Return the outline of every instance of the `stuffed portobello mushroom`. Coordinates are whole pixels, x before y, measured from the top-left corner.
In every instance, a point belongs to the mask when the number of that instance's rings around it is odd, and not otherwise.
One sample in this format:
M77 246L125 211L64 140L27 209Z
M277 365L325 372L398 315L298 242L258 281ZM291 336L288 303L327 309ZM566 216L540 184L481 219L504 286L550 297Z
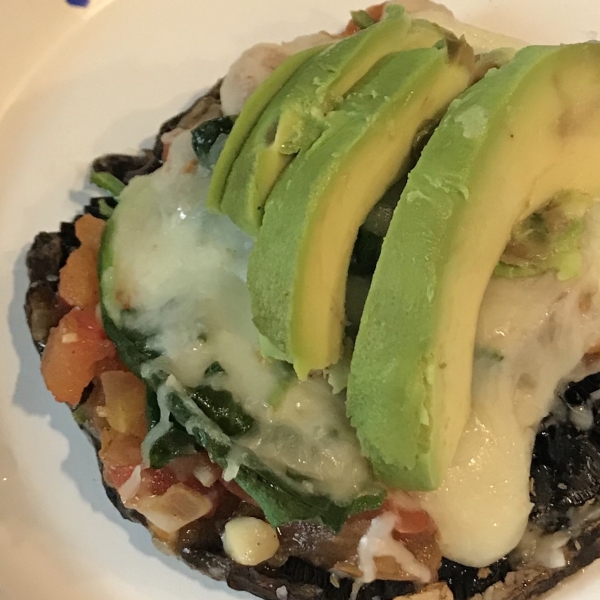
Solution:
M357 11L342 34L319 33L278 45L260 44L247 51L206 95L161 127L154 147L136 156L109 154L93 162L90 180L104 191L73 222L37 236L27 256L30 282L25 309L45 382L57 401L66 403L94 446L108 497L124 517L141 523L164 548L213 578L266 599L524 599L539 596L598 557L600 466L600 254L600 43L534 47L464 26L438 5L388 3Z

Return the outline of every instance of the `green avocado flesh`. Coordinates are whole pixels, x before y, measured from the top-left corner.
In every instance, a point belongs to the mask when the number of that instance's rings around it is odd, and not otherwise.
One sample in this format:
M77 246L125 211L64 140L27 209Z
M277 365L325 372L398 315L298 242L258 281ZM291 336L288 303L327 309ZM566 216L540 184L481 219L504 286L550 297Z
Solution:
M304 379L311 370L321 369L336 363L340 357L345 321L344 301L347 275L353 245L359 228L372 208L390 186L409 169L413 140L424 123L439 116L453 99L469 85L474 61L470 47L459 42L451 44L452 49L431 47L393 54L380 61L327 119L328 128L311 147L298 155L275 185L267 203L263 223L249 261L248 282L251 296L253 317L259 331L292 362L299 376Z
M247 100L240 114L237 118L217 163L214 168L207 200L207 206L213 210L218 210L225 187L226 181L232 166L252 129L262 113L273 97L298 69L303 64L312 57L323 50L323 46L310 48L293 55L282 63L255 91Z
M239 227L251 235L257 235L262 219L265 202L279 176L301 150L306 150L328 127L327 114L342 102L345 95L382 58L397 51L420 47L432 46L444 37L442 30L431 24L419 21L413 22L400 7L391 6L382 21L365 30L337 42L305 62L273 98L259 118L230 169L224 187L219 183L211 187L211 205L230 217Z
M390 485L410 490L429 490L439 486L455 452L469 414L471 377L476 326L483 294L515 226L563 193L577 192L598 198L600 187L600 44L590 43L564 46L524 48L508 65L490 73L453 102L410 175L393 216L372 281L355 346L348 387L347 410L365 452L379 478Z

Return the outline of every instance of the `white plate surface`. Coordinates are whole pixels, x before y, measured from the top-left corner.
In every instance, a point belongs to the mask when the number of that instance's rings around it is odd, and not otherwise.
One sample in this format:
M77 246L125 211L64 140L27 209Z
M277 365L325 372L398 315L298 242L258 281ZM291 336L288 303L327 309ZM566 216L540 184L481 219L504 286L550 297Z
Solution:
M23 255L36 232L55 229L60 219L71 219L88 197L83 190L86 170L92 158L109 151L132 151L156 132L158 125L184 107L197 94L212 84L243 49L259 41L280 41L320 29L339 30L351 8L360 8L361 0L109 0L93 0L87 9L70 8L63 0L0 0L0 439L0 600L189 600L193 599L222 600L238 596L155 550L145 529L122 520L104 495L93 453L65 408L54 403L39 374L39 362L29 338L22 309L27 282ZM462 20L537 43L573 42L597 37L600 26L600 13L596 0L448 0L448 4ZM590 600L600 595L600 565L595 565L552 594L553 600Z

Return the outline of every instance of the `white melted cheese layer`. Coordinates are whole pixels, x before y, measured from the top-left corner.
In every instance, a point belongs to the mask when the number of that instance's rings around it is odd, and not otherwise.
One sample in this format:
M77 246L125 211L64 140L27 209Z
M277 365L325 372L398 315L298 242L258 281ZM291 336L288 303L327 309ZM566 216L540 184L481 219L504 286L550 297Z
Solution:
M237 443L252 451L277 473L284 475L292 471L303 479L300 488L307 492L324 494L336 501L345 502L364 490L370 483L370 469L345 414L343 396L335 395L324 379L316 378L301 383L281 364L265 361L260 354L258 333L252 322L249 293L245 281L248 256L253 241L226 217L209 213L204 204L209 181L208 173L200 169L191 146L190 132L184 132L174 139L166 165L151 175L134 178L123 194L115 215L113 245L113 269L102 277L111 278L120 298L126 298L134 311L126 315L112 311L121 324L151 336L151 347L162 355L143 367L148 374L153 370L169 373L170 387L195 387L202 384L228 390L259 425ZM225 372L205 378L205 370L217 361ZM239 451L231 454L231 473L238 469Z
M431 515L439 528L441 549L444 555L463 564L480 567L490 564L514 549L524 534L531 508L529 497L529 473L535 435L541 421L549 413L557 386L577 368L587 350L600 340L600 209L596 207L588 214L584 245L584 268L578 278L560 282L551 272L538 278L520 279L493 279L488 286L479 317L472 389L472 412L452 465L438 490L420 495L422 505Z

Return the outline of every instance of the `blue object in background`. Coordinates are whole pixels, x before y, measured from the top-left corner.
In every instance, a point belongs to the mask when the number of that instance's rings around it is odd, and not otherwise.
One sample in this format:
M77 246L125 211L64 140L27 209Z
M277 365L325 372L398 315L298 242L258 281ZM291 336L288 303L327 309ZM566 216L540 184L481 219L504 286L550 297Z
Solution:
M73 6L85 7L89 4L89 0L67 0L68 4L69 4Z

